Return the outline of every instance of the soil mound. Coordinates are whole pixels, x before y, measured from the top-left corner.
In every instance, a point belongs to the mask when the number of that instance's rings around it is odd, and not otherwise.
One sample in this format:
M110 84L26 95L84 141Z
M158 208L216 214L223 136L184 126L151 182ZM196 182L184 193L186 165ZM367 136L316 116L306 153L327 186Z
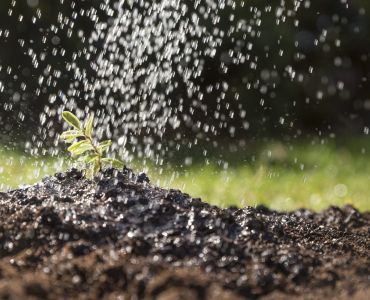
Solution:
M370 214L359 212L349 205L343 209L332 207L320 213L304 210L285 213L273 211L263 207L238 209L234 208L221 209L202 202L176 190L167 190L152 186L144 173L136 176L128 168L122 171L109 169L93 181L85 179L80 171L74 170L47 178L38 184L27 188L0 194L0 299L158 299L162 300L187 299L366 299L370 290Z

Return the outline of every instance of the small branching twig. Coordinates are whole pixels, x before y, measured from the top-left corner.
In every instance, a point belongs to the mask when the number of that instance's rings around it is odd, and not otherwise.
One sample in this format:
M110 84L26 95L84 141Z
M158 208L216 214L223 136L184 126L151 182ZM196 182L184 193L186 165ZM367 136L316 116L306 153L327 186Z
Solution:
M61 138L68 144L72 144L67 150L74 156L79 156L79 161L87 165L87 177L94 177L104 166L109 165L116 167L123 167L123 162L119 160L104 156L104 153L108 151L109 147L113 144L111 140L106 140L101 142L97 142L94 140L92 135L93 131L93 125L94 119L93 114L89 117L83 126L80 120L72 112L64 111L62 115L65 121L75 129L62 132Z

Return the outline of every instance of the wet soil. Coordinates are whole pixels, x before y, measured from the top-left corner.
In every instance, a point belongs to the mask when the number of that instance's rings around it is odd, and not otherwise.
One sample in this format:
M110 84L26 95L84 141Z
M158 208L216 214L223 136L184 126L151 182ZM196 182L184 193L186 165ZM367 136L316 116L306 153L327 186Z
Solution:
M305 209L287 213L273 211L263 207L238 209L234 208L221 209L193 198L176 190L167 190L152 186L144 173L136 177L129 168L119 172L111 169L92 181L84 179L83 174L75 170L53 176L36 185L23 189L0 194L0 299L158 299L162 300L193 299L366 299L370 292L370 213L361 213L351 206L340 208L332 207L318 214Z

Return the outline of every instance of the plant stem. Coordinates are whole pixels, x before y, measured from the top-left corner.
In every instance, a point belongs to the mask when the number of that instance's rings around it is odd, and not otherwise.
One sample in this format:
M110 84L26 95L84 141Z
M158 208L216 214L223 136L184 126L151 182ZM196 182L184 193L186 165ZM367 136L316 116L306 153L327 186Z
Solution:
M97 159L99 168L100 171L102 169L102 165L101 160L102 156L98 149L94 143L92 138L91 137L86 135L85 131L83 131L83 132L85 139L87 139L90 143L93 148L94 153L97 155Z

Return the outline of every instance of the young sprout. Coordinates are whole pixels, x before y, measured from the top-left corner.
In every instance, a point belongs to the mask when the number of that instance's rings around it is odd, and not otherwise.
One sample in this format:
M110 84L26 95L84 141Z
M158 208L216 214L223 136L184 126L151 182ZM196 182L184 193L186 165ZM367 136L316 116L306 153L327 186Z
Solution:
M104 155L112 144L112 140L107 140L98 142L93 139L93 125L94 119L93 115L89 116L84 124L72 113L68 111L64 111L62 115L63 119L74 129L63 132L61 137L67 144L71 144L67 150L74 156L78 157L78 161L85 163L87 167L87 176L91 178L101 171L104 166L111 165L115 167L123 167L123 162L119 160L104 156Z

